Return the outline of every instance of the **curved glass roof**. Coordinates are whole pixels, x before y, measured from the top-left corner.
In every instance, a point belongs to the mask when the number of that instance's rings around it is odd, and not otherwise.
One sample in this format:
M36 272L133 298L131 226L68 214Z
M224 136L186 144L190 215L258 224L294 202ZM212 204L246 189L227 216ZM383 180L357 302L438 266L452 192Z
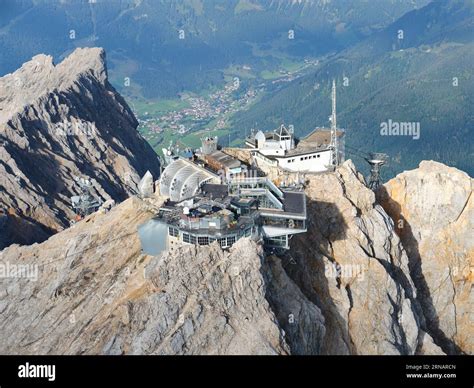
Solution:
M211 181L218 179L218 177L202 168L189 161L182 159L177 159L170 163L163 172L160 179L160 191L161 195L169 197L171 201L178 202L189 198L195 195L202 184Z

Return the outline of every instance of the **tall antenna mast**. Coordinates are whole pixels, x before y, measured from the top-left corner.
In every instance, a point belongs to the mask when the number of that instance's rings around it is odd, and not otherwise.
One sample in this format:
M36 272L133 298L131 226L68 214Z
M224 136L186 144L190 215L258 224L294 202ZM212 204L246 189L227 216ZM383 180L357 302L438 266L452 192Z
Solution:
M336 83L333 78L332 87L332 104L331 127L331 165L336 166L339 164L338 157L337 133L337 128L336 105Z

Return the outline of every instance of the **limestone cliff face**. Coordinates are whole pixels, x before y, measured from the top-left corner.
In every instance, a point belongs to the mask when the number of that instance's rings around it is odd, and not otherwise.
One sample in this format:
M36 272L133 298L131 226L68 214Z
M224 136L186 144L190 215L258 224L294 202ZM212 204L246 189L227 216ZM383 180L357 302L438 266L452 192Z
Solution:
M439 344L446 352L453 353L465 352L472 354L474 350L474 331L472 325L474 320L472 291L474 259L474 209L472 192L473 180L466 173L433 161L423 161L417 170L405 172L385 184L379 195L382 204L395 222L396 229L408 254L411 275L418 291L418 298L426 318L426 325Z
M15 72L0 78L0 205L10 220L3 225L3 239L0 243L0 249L13 242L32 243L68 226L72 214L69 198L79 192L74 177L89 177L98 196L105 199L123 200L136 191L136 184L148 168L155 176L159 176L159 163L152 149L136 131L137 122L133 114L123 99L108 82L104 50L97 48L78 49L58 65L54 65L50 56L38 55ZM19 232L14 226L20 223L30 224L29 233Z
M188 247L170 251L159 257L142 256L136 227L151 217L160 203L146 202L132 197L106 214L96 213L39 245L25 246L12 245L0 252L0 263L38 265L38 281L22 279L1 279L0 308L0 354L260 354L287 354L289 350L281 330L265 297L266 288L261 271L263 257L261 249L251 240L241 240L228 252L222 251L217 244L202 248ZM294 299L291 290L281 292L289 299Z
M404 237L397 228L397 224L377 202L374 193L367 188L351 162L347 161L334 173L308 176L306 190L308 200L309 232L294 238L290 252L265 253L259 244L247 239L240 240L227 252L215 244L205 247L176 247L155 258L141 253L137 227L153 216L163 199L158 197L144 200L132 197L106 213L97 212L40 244L29 246L12 245L0 252L0 265L38 265L38 280L0 277L0 354L350 354L444 354L452 351L430 322L431 317L426 309L425 290L414 275L411 251L404 248ZM471 331L465 318L469 312L470 278L455 278L456 283L444 282L432 284L429 276L423 272L433 300L439 319L439 330L445 330L444 322L456 321L456 333L451 340L465 352L472 352L466 344ZM457 235L451 235L454 253L471 243L463 231L470 221L466 211L471 208L466 195L454 194L461 204L441 229L432 229L434 234L443 233L434 249L441 248L454 227ZM407 174L407 187L421 180L430 181L430 175L420 174L423 167ZM420 253L424 272L431 265L434 271L441 271L422 254L429 251L429 243ZM410 210L402 216L419 217L417 205L399 201ZM454 172L447 170L446 177L438 179L442 187L449 187L442 179L452 179ZM461 193L465 177L460 175L456 185ZM417 228L428 236L429 225ZM411 229L419 226L411 219ZM448 292L449 304L442 292ZM456 306L450 313L450 302Z
M308 178L306 190L308 200L309 232L294 239L291 252L284 261L284 265L291 278L296 282L306 297L320 309L325 322L325 332L320 348L321 354L414 354L421 351L424 342L431 344L431 338L421 330L424 318L416 299L416 290L410 278L408 266L408 258L395 232L393 222L380 205L376 203L374 193L365 187L362 176L358 174L351 161L347 161L333 174L312 175Z

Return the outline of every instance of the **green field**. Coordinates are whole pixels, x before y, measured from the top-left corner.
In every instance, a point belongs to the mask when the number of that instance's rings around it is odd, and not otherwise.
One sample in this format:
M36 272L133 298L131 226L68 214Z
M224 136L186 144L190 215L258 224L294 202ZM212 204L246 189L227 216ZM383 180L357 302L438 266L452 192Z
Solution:
M256 77L254 73L254 69L252 68L248 70L243 68L243 66L232 65L227 68L223 71L224 75L224 79L227 83L232 81L234 77L238 77L241 79L255 79Z
M139 117L143 118L149 116L155 116L167 113L167 112L179 110L190 107L189 106L188 102L178 99L170 100L172 99L167 99L152 101L148 101L139 99L135 99L130 102L133 108Z
M293 61L287 58L284 58L281 62L281 67L285 70L291 73L297 72L301 70L305 67L306 63L299 61Z

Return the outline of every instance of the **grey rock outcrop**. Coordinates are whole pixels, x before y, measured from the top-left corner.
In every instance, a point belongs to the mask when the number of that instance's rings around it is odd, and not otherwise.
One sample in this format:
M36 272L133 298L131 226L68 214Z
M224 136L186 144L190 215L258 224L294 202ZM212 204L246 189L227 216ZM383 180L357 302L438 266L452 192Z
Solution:
M82 48L76 50L58 65L54 65L51 56L37 55L15 72L0 78L0 207L8 209L11 225L16 225L15 218L31 225L27 232L10 231L11 239L0 244L0 249L13 242L32 243L67 227L73 215L69 198L79 192L74 176L89 177L93 184L95 193L103 200L113 199L120 202L135 192L141 176L149 169L155 176L159 176L159 162L153 150L136 131L138 123L127 104L108 82L104 51L99 48Z
M38 265L38 281L14 278L1 278L0 309L0 354L285 354L290 353L283 334L265 297L265 285L262 273L262 251L255 243L247 239L239 241L229 252L223 252L217 244L206 247L186 247L170 250L160 257L142 255L136 227L154 215L155 208L151 202L132 197L106 214L96 213L39 245L25 246L12 245L0 252L0 264Z
M155 191L154 185L154 181L153 176L150 171L147 170L147 171L138 184L138 191L141 198L149 198L153 196Z
M324 318L325 332L321 347L322 354L415 354L423 341L430 342L429 335L422 335L421 328L424 318L416 299L416 289L409 275L408 258L395 231L393 222L380 205L376 203L374 193L365 186L363 178L355 169L351 161L347 161L333 174L325 174L308 177L307 188L309 224L307 234L296 237L293 241L292 249L284 263L286 271L309 300L319 308Z
M375 194L365 187L362 177L349 160L334 173L308 176L306 189L309 219L308 232L293 239L290 251L285 254L266 255L260 245L248 239L241 239L227 252L215 244L200 247L175 245L157 258L142 254L136 227L153 217L163 200L157 195L143 200L133 197L105 212L97 212L40 244L29 246L12 245L0 252L0 266L38 265L37 280L0 276L0 354L444 354L450 351L429 323L423 302L424 292L412 277L412 265L397 233L395 222L376 201ZM472 333L465 316L469 310L469 280L458 278L454 297L456 333L452 340L467 353L469 341L459 341ZM461 217L453 219L441 229L454 227L462 237L467 208L471 206L467 203L459 209ZM449 323L450 313L440 314L440 328L444 318ZM415 214L417 208L415 204L412 210L402 215ZM423 174L412 180L417 183Z
M267 286L267 293L266 295L272 309L275 313L278 320L285 333L285 338L291 350L291 354L300 355L315 355L322 354L322 346L326 334L325 319L320 309L304 295L297 285L288 275L284 269L280 258L273 256L269 256L265 258L264 271L264 276Z

